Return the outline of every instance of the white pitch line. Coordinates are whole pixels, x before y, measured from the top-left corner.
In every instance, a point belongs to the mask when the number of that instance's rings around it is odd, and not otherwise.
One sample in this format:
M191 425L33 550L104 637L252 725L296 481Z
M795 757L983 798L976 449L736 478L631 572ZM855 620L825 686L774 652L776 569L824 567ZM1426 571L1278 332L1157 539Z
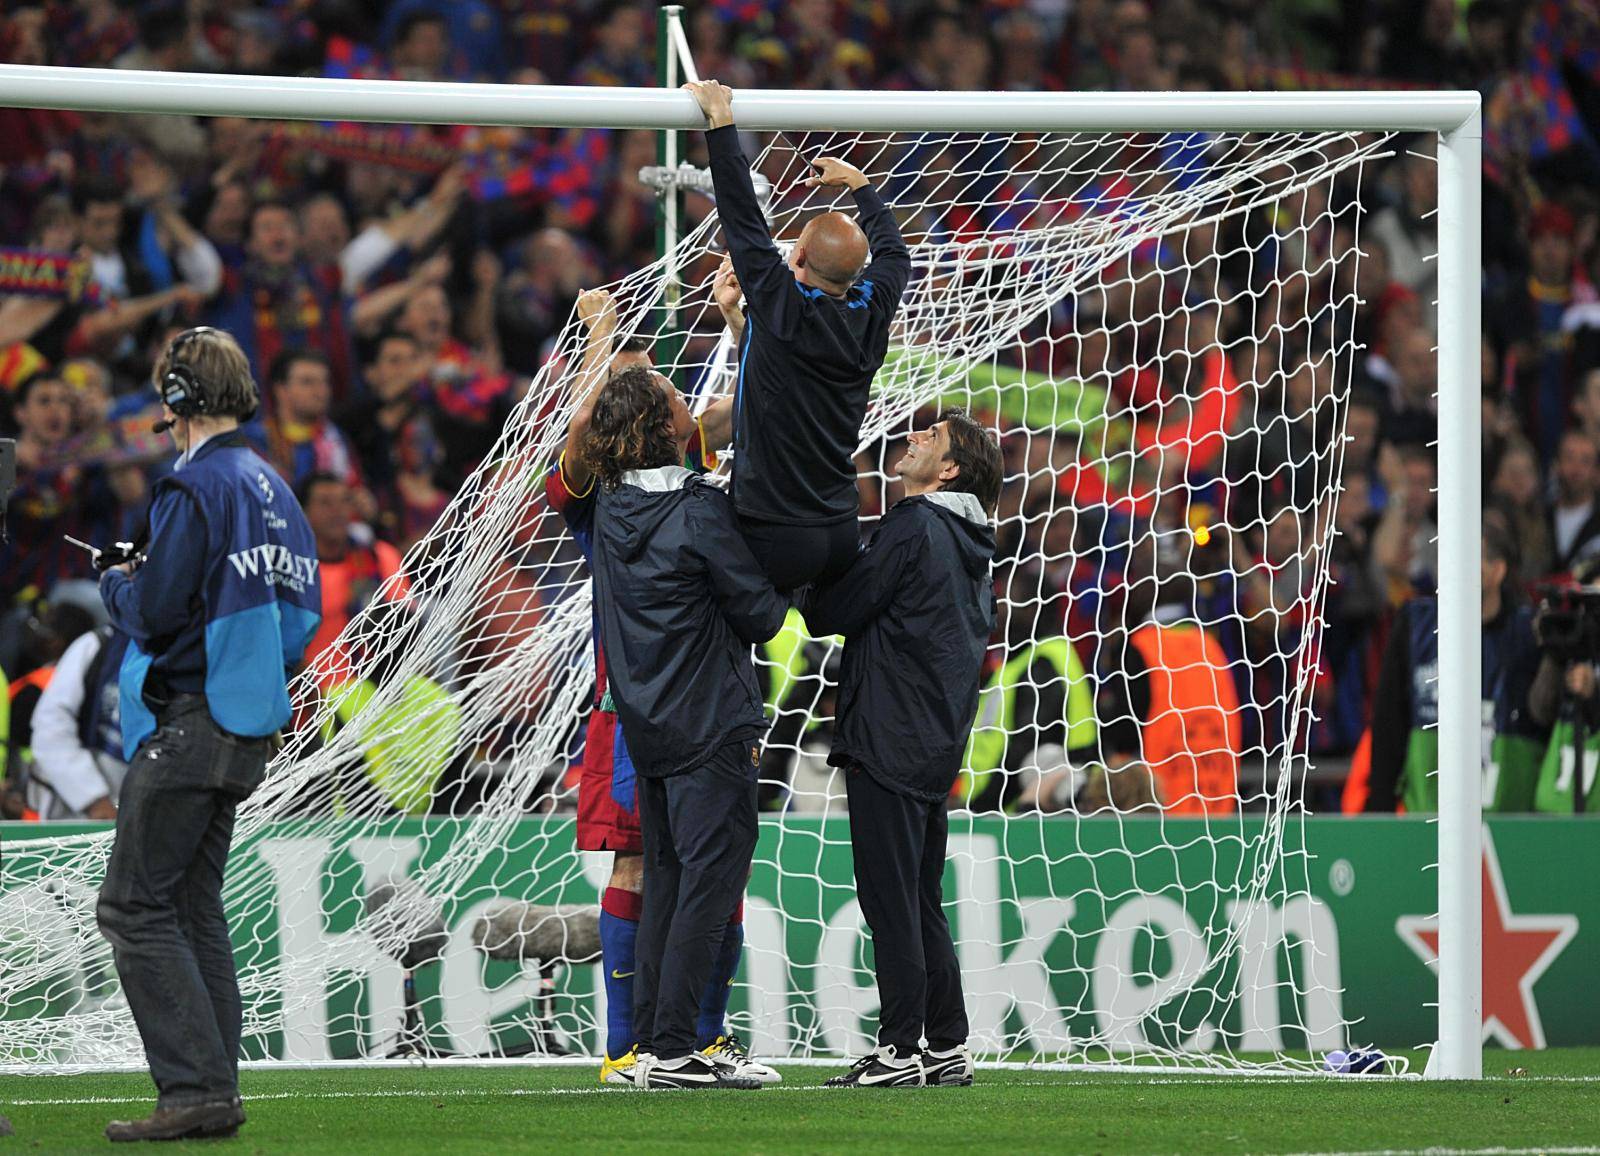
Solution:
M323 1091L246 1093L246 1103L297 1099L312 1100L454 1097L515 1097L568 1095L617 1095L621 1087L598 1087L529 1089L521 1088L376 1089L368 1091ZM1427 1149L1328 1154L1322 1156L1399 1156L1403 1153L1420 1153L1424 1156L1443 1156L1447 1153L1466 1152L1487 1154L1530 1152L1585 1153L1600 1156L1600 1147L1559 1149ZM8 1099L3 1103L16 1106L60 1106L149 1102L151 1095ZM1238 1086L1237 1079L1166 1077L1142 1078L1130 1076L1117 1081L1119 1086ZM1077 1087L1099 1081L1067 1079L1012 1081L987 1085L980 1079L977 1086L1041 1088ZM1514 1078L1518 1083L1600 1083L1600 1076L1528 1076ZM761 1089L770 1092L843 1092L817 1084L779 1084ZM1347 1085L1377 1087L1392 1082L1381 1078L1344 1078L1336 1081ZM1324 1083L1337 1077L1327 1075L1283 1078L1286 1083ZM1503 1077L1484 1081L1498 1084L1513 1082L1513 1078Z
M517 1089L383 1089L368 1091L278 1092L255 1094L245 1093L242 1098L246 1105L262 1101L293 1100L393 1099L402 1098L422 1100L445 1097L473 1097L480 1098L564 1095L626 1095L627 1091L620 1086L598 1087L579 1088ZM4 1101L8 1106L60 1106L149 1102L152 1095L135 1096L102 1096L18 1099ZM768 1092L820 1092L841 1093L849 1090L806 1084L782 1084L768 1086L760 1090ZM1062 1081L1008 1082L995 1087L1062 1087ZM669 1089L652 1089L659 1093Z

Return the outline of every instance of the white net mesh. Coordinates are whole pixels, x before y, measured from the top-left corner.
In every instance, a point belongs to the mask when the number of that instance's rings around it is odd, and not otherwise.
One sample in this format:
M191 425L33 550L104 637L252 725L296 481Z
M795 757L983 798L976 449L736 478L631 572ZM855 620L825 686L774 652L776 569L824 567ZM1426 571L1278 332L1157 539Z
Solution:
M948 893L978 1049L987 1058L1294 1064L1293 1055L1346 1043L1336 948L1309 886L1299 791L1287 769L1306 747L1354 338L1356 215L1363 166L1389 149L1384 136L1292 132L1265 134L780 134L760 155L782 236L833 198L801 187L805 156L846 155L876 179L901 218L916 268L860 439L864 530L893 502L898 439L942 403L965 403L1000 427L1008 474L999 516L1001 629L952 832ZM571 763L580 747L593 681L588 573L541 490L574 403L581 330L572 322L487 461L405 562L403 575L294 688L301 722L239 818L227 889L245 1004L245 1057L299 1060L382 1056L406 1046L467 1054L598 1052L605 1022L589 922L607 864L573 851ZM748 946L732 1020L767 1055L800 1056L863 1049L876 1009L860 916L852 898L841 789L824 763L832 709L831 644L794 630L758 652L775 719L764 763L766 818L747 911ZM0 1065L93 1066L139 1060L139 1045L93 914L110 835L21 842L7 849L0 892ZM679 325L664 324L664 263L613 284L624 336L641 335L701 407L731 382L733 352L709 297L719 238L712 214L678 245ZM483 916L504 901L528 901L518 945L490 944ZM1129 655L1184 654L1129 678ZM1194 706L1198 676L1213 699Z

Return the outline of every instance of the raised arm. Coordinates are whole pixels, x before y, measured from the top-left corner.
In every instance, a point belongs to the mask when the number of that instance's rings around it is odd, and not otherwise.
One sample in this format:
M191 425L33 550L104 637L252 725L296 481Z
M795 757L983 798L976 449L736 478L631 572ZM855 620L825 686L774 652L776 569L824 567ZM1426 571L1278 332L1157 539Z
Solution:
M818 172L804 182L807 187L844 188L851 192L857 204L859 223L868 240L871 264L861 281L863 285L869 284L873 287L869 300L872 308L883 310L892 316L908 282L911 266L909 253L893 215L863 172L842 159L822 156L812 163Z
M585 329L584 343L576 389L581 401L570 419L561 468L569 490L578 494L588 489L593 475L582 462L580 444L589 426L598 392L607 380L618 316L615 303L608 292L602 289L591 289L580 295L575 308Z
M730 259L725 256L714 278L712 296L737 346L741 340L746 323L740 308L742 290ZM704 448L713 452L719 452L731 444L733 433L733 396L730 394L711 403L700 416Z
M712 79L682 86L696 98L710 125L706 136L718 212L732 264L752 313L774 332L783 333L799 309L801 298L792 273L773 243L751 180L748 162L741 150L731 108L732 90Z
M852 190L859 212L859 223L867 236L871 260L863 279L875 288L870 301L873 308L885 310L892 316L898 306L910 277L911 269L910 255L892 212L871 184L863 184Z

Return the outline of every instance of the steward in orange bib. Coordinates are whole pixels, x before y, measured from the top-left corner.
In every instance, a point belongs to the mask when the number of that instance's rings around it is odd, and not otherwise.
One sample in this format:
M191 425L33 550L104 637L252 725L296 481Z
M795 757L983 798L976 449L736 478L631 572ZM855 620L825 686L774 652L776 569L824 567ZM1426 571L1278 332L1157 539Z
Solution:
M1238 694L1225 653L1194 616L1193 581L1173 569L1164 553L1155 567L1146 559L1142 578L1131 565L1123 621L1132 625L1120 645L1114 640L1108 650L1115 668L1105 674L1097 705L1108 764L1114 768L1137 759L1148 766L1167 814L1197 816L1230 813L1238 809L1237 783L1241 732ZM1148 559L1153 549L1139 551Z

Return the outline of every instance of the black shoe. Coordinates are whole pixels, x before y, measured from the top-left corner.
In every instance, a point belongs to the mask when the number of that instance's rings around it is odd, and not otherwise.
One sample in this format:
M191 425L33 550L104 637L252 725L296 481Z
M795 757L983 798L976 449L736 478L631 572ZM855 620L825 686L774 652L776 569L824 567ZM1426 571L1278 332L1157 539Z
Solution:
M633 1069L635 1087L643 1090L656 1089L696 1089L759 1090L763 1085L758 1080L727 1073L706 1055L697 1052L677 1059L663 1061L647 1053L640 1054Z
M196 1138L225 1138L235 1136L246 1118L239 1098L172 1107L159 1107L146 1119L134 1121L112 1121L104 1130L109 1141L118 1142Z
M928 1086L971 1086L974 1078L974 1063L967 1045L963 1044L951 1049L938 1051L931 1049L924 1050L921 1056Z
M892 1045L885 1045L854 1063L848 1071L825 1081L826 1087L922 1087L927 1082L920 1056L914 1053L902 1060Z

